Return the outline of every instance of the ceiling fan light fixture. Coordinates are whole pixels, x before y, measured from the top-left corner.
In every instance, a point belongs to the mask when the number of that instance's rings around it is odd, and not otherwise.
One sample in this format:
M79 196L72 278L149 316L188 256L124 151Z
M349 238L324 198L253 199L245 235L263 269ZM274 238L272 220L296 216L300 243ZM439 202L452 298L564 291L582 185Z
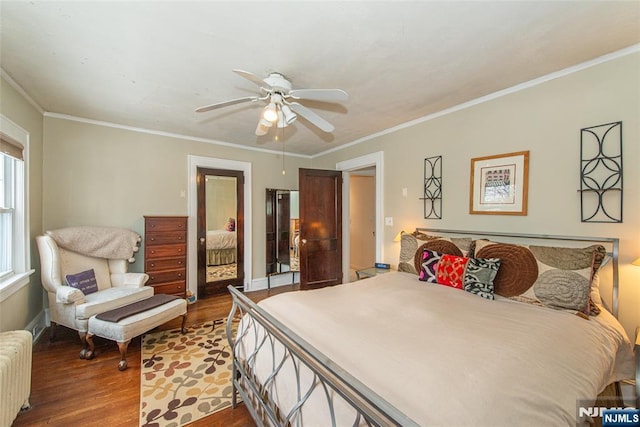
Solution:
M266 135L273 124L267 120L262 117L261 117L256 128L255 132L257 136L262 136Z
M272 102L264 109L262 117L266 120L272 123L276 122L278 119L278 115L275 103L273 102Z
M297 115L292 111L288 105L283 105L281 109L282 115L283 113L284 122L288 125L292 124L297 118Z

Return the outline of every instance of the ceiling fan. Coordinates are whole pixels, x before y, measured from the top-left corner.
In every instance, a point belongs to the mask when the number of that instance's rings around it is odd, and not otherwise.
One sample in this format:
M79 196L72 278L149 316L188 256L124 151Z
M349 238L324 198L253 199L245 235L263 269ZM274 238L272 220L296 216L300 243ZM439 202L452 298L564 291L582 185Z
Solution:
M250 96L222 102L197 108L195 112L204 112L246 102L265 101L269 103L264 108L255 132L257 136L265 135L274 124L279 128L283 128L293 123L299 115L320 129L325 132L331 132L335 129L333 125L308 108L295 100L309 100L327 102L342 102L348 100L348 94L340 89L292 89L292 84L283 74L275 72L270 73L268 77L262 79L250 72L234 69L235 73L259 86L260 90L260 96Z

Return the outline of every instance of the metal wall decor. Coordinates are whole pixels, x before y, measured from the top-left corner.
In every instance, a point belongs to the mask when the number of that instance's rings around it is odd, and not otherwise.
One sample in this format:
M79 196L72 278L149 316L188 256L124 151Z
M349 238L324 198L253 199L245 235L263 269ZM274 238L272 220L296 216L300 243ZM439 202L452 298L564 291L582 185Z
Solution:
M424 201L424 219L442 219L442 156L435 156L424 159L424 182L423 191L424 197L419 198Z
M623 174L622 151L622 121L615 122L581 129L581 157L580 180L581 210L581 222L606 222L621 223L623 209Z

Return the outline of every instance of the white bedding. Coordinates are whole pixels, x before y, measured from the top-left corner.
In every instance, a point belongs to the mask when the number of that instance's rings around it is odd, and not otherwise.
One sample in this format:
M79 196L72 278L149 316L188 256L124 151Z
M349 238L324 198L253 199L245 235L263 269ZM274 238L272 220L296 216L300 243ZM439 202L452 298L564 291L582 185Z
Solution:
M206 240L206 250L229 249L235 249L237 244L237 236L235 231L231 232L226 230L208 230Z
M619 323L605 311L588 321L570 313L516 302L501 298L491 301L463 291L418 281L416 275L392 272L353 283L311 291L283 293L262 301L259 305L421 426L454 426L576 425L576 400L582 398L592 402L608 383L633 376L634 369L631 343ZM325 406L315 407L310 402L303 412L305 426L329 426ZM295 388L280 377L272 394L286 408L295 398ZM267 376L272 364L270 353L265 350L259 354L254 373L262 380ZM345 409L338 417L343 417L350 411Z

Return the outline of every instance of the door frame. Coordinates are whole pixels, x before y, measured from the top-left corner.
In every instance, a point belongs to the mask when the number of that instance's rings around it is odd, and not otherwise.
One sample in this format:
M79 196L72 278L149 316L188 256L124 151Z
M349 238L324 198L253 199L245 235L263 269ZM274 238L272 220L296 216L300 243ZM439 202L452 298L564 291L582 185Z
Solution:
M198 196L198 208L196 224L198 241L200 243L197 247L198 267L198 296L202 290L202 295L206 296L212 287L214 292L220 289L225 289L229 285L236 286L241 286L244 282L242 275L244 274L244 185L244 175L241 171L224 169L214 169L197 167L197 171L199 180L197 180ZM207 249L206 251L208 205L206 180L208 176L217 177L235 178L235 212L232 217L235 218L237 243L236 248L236 267L242 266L242 270L237 270L236 276L232 279L223 279L211 282L207 282Z
M188 215L188 229L187 242L188 254L197 254L197 207L198 203L197 192L197 168L224 169L242 171L244 175L244 195L243 199L244 205L244 275L243 284L245 290L249 290L252 276L252 213L251 194L252 186L251 163L203 156L187 155L188 167L187 193ZM188 256L187 288L197 295L198 273L198 263L197 256Z
M376 262L383 262L384 258L384 221L383 217L384 195L384 151L379 151L351 159L336 163L336 170L342 171L343 175L343 183L342 194L343 202L342 206L343 214L343 231L342 235L343 245L343 265L348 267L343 269L343 283L349 282L350 250L350 208L349 204L350 184L350 172L369 167L375 167L376 210L375 217L376 245Z

